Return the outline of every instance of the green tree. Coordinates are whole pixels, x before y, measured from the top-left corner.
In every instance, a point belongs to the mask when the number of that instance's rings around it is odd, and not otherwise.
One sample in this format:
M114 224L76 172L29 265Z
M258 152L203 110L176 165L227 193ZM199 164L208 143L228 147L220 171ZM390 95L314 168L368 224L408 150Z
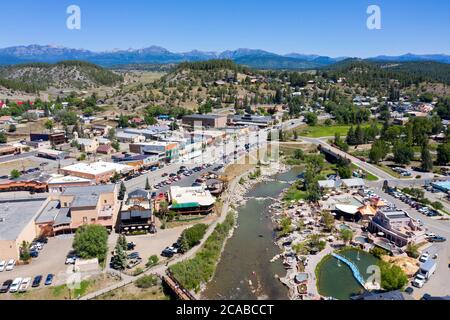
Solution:
M127 242L126 236L122 234L121 233L118 237L117 244L119 246L125 251L126 251L128 247Z
M201 240L206 232L208 226L204 224L197 224L193 226L184 230L179 238L180 246L183 252L187 252L189 250L193 247L199 244Z
M444 144L440 144L437 149L437 162L441 165L448 165L446 164L450 163L450 143L446 143Z
M25 262L29 261L31 259L30 250L30 243L26 241L22 241L22 242L19 249L20 251L20 260L24 261Z
M120 243L117 243L115 249L115 255L113 259L113 266L114 268L119 270L123 270L126 268L127 264L127 256L124 249L123 248Z
M146 267L149 268L154 266L158 264L159 260L158 256L157 255L153 255L149 257L147 263L146 262Z
M352 231L348 229L342 229L340 232L340 237L346 244L352 241L354 236L353 231Z
M98 225L84 225L79 227L75 235L73 243L73 247L79 256L84 259L88 259L97 258L101 262L105 260L108 248L107 242L108 238L108 232L106 228L102 226Z
M395 142L393 150L394 158L394 162L398 164L406 165L410 164L410 163L414 156L414 152L412 148L409 144L400 141L396 143Z
M312 112L308 112L307 114L306 112L305 119L306 123L311 126L316 126L318 121L318 118L316 114Z
M12 123L9 127L8 132L13 133L17 131L17 127L13 124Z
M372 163L377 164L381 161L386 157L388 151L388 147L386 143L385 142L381 140L376 140L373 144L369 153L369 158Z
M118 197L119 200L123 200L125 196L127 190L125 185L123 181L122 181L120 185L120 187Z
M322 222L324 225L326 230L331 231L333 230L335 222L335 220L334 216L330 213L326 211L322 212Z
M21 175L21 174L17 169L13 169L10 173L11 178L14 179L18 179Z
M380 262L381 278L381 287L388 291L392 291L402 289L408 282L408 278L404 271L400 267L396 265L392 265L386 262L382 261Z
M7 136L4 132L0 132L0 144L4 144L7 143Z
M54 127L54 123L53 120L49 119L45 121L44 126L47 130L52 131Z
M423 146L421 153L421 169L427 172L429 172L433 170L433 161L428 146Z

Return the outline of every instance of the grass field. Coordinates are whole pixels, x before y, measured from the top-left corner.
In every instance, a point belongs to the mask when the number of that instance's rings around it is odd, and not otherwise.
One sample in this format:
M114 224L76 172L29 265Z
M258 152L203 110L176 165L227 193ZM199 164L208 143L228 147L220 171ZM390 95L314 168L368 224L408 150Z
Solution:
M335 125L329 126L319 125L313 127L309 126L306 128L298 131L299 135L302 136L314 138L327 137L334 137L337 132L343 137L347 135L349 128L350 130L351 125ZM368 124L360 126L363 128L369 127L371 125ZM378 126L381 128L381 125ZM354 128L357 126L353 126Z
M366 177L365 180L372 181L378 181L379 179L377 177L370 173L366 171L354 164L351 165L352 170L362 170Z

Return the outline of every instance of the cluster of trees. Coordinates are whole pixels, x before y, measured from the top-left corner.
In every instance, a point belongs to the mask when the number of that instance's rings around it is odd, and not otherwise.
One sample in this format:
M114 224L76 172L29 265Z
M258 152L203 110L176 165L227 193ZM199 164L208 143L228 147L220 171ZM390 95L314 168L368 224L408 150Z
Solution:
M342 99L339 103L332 101L327 101L324 106L326 111L334 116L337 123L342 124L361 124L368 121L370 119L371 113L369 109L362 107L358 107L354 105L346 99Z
M77 229L73 243L73 248L81 258L86 259L98 258L99 262L103 262L106 258L108 247L107 243L108 237L108 232L106 228L102 226L98 225L84 225Z
M321 191L318 185L319 176L324 167L325 162L323 156L314 154L315 155L308 155L305 159L306 164L306 168L304 176L304 189L306 192L306 197L309 201L313 202L317 202L321 197Z
M229 213L224 222L216 226L212 234L208 237L203 246L194 258L177 263L169 267L169 269L175 278L186 288L198 292L202 283L208 282L214 274L217 263L224 243L235 223L235 219L233 214Z
M198 245L203 238L205 234L208 227L207 225L203 224L197 224L184 230L180 236L179 241L180 247L183 253L188 251L195 246Z
M346 143L353 146L358 145L365 144L369 142L374 141L379 134L380 130L375 122L374 122L368 127L362 127L358 125L355 130L352 125L348 131L346 139Z

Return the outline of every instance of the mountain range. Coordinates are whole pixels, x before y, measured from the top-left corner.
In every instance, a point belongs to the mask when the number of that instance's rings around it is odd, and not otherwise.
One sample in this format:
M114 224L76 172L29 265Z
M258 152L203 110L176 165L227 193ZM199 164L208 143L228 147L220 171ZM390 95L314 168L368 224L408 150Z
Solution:
M332 57L294 53L282 55L256 49L245 49L229 50L221 52L211 52L195 50L182 53L175 53L161 47L153 46L141 49L116 50L97 52L81 49L76 49L47 45L29 45L27 46L17 46L0 49L0 64L4 65L37 62L53 63L64 60L78 60L85 61L108 67L131 64L161 64L178 63L188 61L201 61L215 59L229 59L239 64L243 64L254 68L271 69L299 69L318 68L331 65L337 62L347 59L349 57ZM399 62L422 61L432 61L450 64L450 55L441 54L423 55L409 54L399 56L380 56L369 58L369 60Z

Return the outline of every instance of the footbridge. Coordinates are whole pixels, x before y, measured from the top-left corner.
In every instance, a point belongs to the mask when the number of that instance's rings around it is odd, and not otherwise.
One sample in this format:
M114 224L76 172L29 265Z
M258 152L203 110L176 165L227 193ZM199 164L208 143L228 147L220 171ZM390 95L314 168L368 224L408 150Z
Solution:
M361 285L361 286L365 288L365 281L356 265L352 262L347 259L346 258L334 253L332 253L332 256L346 264L348 266L349 266L355 278Z

